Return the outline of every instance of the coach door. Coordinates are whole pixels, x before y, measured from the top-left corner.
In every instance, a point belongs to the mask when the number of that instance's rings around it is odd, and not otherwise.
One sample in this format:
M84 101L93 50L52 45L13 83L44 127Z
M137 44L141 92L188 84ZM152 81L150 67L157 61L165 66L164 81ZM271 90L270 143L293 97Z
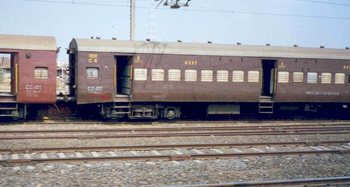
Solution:
M261 87L261 92L259 100L259 112L262 113L273 113L273 103L275 91L276 83L276 71L275 67L276 61L274 60L262 60L262 64Z
M129 97L129 96L131 92L131 88L132 62L132 56L116 56L116 65L114 71L114 85L117 97Z
M18 68L18 53L0 53L0 92L1 96L14 96L17 94L18 90L18 74L17 76Z

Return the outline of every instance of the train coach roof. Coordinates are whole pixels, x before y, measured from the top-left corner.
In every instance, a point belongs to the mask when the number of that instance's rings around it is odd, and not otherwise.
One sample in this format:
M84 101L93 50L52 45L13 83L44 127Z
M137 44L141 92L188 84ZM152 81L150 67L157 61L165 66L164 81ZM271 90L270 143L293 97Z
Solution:
M47 36L39 36L19 35L14 35L0 34L0 49L15 49L36 50L56 50L56 41L55 37Z
M321 59L350 59L350 50L342 49L309 48L291 47L261 46L236 45L222 44L179 43L171 42L136 41L116 40L86 39L80 39L74 38L70 44L70 49L89 52L107 52L130 53L166 54L193 55L231 56L256 57L281 58L298 58Z

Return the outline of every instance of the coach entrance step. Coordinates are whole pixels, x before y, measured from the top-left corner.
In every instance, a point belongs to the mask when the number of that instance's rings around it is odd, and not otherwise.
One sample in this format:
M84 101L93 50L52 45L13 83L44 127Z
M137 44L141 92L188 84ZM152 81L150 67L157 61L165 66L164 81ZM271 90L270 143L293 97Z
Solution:
M18 117L18 104L14 103L0 103L0 117Z
M260 96L259 101L259 113L268 114L272 114L273 112L273 106L274 102L273 101L273 97L271 96Z
M8 93L0 92L0 103L4 102L8 103L6 102L15 102L16 100L16 96L12 95L14 94Z

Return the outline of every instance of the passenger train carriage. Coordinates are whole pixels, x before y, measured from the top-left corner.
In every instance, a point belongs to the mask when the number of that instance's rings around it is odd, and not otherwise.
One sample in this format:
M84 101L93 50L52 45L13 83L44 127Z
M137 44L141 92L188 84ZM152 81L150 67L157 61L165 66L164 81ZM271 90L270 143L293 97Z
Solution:
M100 107L102 115L109 118L121 118L127 116L131 118L154 118L163 117L171 119L180 117L181 111L187 110L201 111L207 114L240 114L242 109L248 107L248 112L255 108L259 113L272 113L276 110L289 110L300 109L308 111L316 111L318 107L330 105L346 109L350 99L349 73L350 69L350 51L345 49L306 48L292 47L257 46L185 43L177 43L142 41L129 41L86 39L73 39L68 50L71 65L74 69L71 86L78 105L95 103Z
M69 95L56 94L56 59L57 51L55 37L37 36L0 35L0 55L3 59L7 58L10 64L8 72L1 72L0 87L0 116L7 116L19 118L25 118L28 113L27 107L34 113L38 110L44 110L50 107L62 111L62 106L69 106L72 113L77 110L81 115L85 115L89 112L98 113L107 118L117 119L126 117L132 119L143 118L152 119L163 118L172 119L187 115L239 114L243 113L260 114L271 114L281 111L293 110L302 111L336 110L347 111L350 99L350 50L342 49L261 46L227 45L207 43L203 44L175 42L131 41L74 38L68 48L70 80L68 84L70 91ZM10 74L8 85L4 87L4 73ZM61 102L70 103L66 105Z
M54 37L40 36L4 35L0 34L0 55L2 58L1 69L3 70L5 58L9 60L9 85L6 84L4 73L2 75L0 91L0 117L6 117L25 118L27 113L27 105L44 104L52 104L56 103L56 59L57 53L56 40Z

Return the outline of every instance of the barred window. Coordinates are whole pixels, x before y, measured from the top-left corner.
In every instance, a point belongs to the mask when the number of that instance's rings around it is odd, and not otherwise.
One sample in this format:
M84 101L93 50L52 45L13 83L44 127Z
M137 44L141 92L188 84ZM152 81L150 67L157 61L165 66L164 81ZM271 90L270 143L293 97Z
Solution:
M244 71L235 70L234 72L233 70L232 78L232 82L244 82Z
M248 82L259 82L259 71L249 71L248 74Z
M181 70L179 69L169 69L168 72L168 80L171 81L181 81Z
M48 79L48 68L44 67L36 67L34 70L34 78L37 79Z
M280 71L279 73L278 71L278 83L289 83L289 72Z
M135 80L143 81L147 80L147 69L143 68L136 68L134 71L135 76L134 79Z
M335 84L345 84L345 73L335 73Z
M293 72L293 82L296 83L302 83L303 82L303 78L304 74L303 72Z
M330 84L331 83L332 75L331 73L322 73L321 76L321 83L326 84Z
M202 70L201 73L201 81L206 82L212 82L213 80L213 71L211 70Z
M197 81L197 70L185 70L185 81Z
M307 83L317 83L317 73L315 72L308 72L307 75Z
M228 82L228 71L226 70L218 70L217 73L217 82Z
M162 69L153 69L151 70L152 76L152 81L164 81L164 70Z

